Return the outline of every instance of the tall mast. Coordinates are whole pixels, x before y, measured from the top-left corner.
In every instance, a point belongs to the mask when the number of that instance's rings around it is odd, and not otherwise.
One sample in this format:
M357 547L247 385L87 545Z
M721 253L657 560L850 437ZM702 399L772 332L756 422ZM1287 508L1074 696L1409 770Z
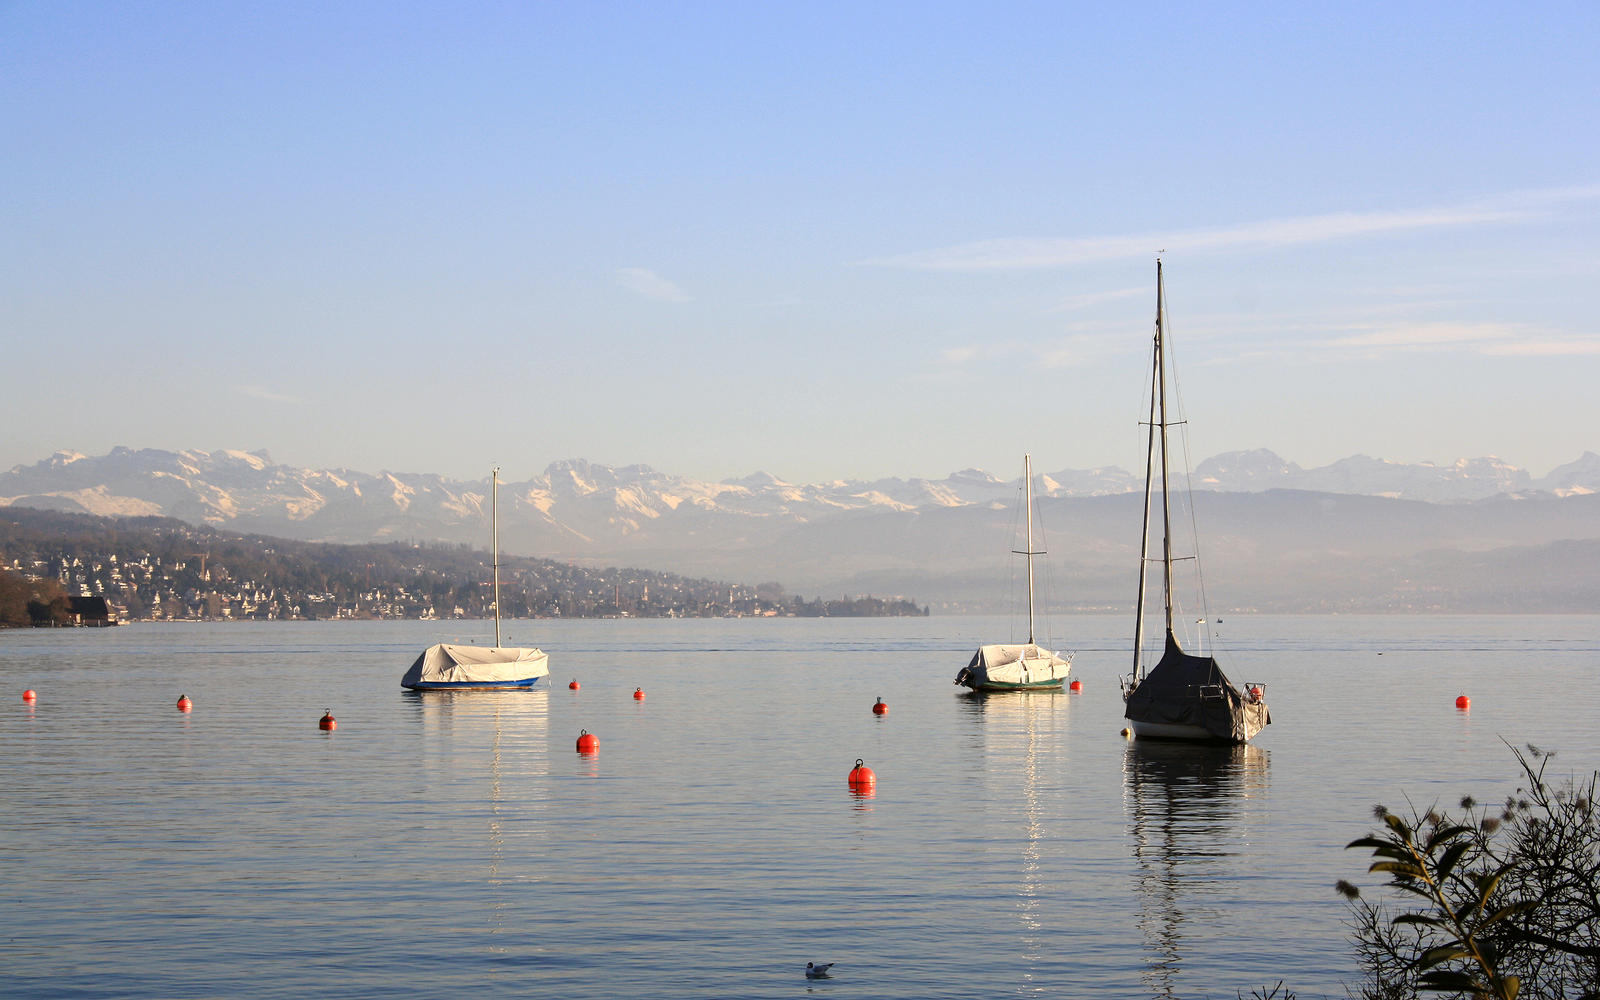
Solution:
M497 500L498 494L498 477L499 467L495 467L492 472L492 547L493 593L495 632L495 648L501 647L499 582L498 573L499 561Z
M1025 471L1024 480L1026 529L1025 533L1026 545L1026 566L1028 605L1028 644L1035 644L1034 627L1034 580L1032 566L1033 555L1031 531L1033 517L1032 507L1031 457L1025 454Z
M1158 292L1156 333L1153 339L1151 378L1150 416L1147 425L1149 429L1139 567L1139 582L1136 605L1136 628L1132 682L1137 685L1141 678L1142 649L1144 638L1144 608L1146 599L1149 556L1149 523L1158 412L1158 399L1161 389L1159 370L1161 362L1160 334L1161 322L1160 261L1158 257Z
M1159 387L1160 411L1161 473L1163 517L1163 574L1165 609L1165 623L1167 634L1171 636L1173 629L1172 589L1171 525L1168 477L1168 426L1165 385L1164 332L1164 290L1161 259L1157 259L1158 288L1157 292L1158 304L1155 340L1157 382Z

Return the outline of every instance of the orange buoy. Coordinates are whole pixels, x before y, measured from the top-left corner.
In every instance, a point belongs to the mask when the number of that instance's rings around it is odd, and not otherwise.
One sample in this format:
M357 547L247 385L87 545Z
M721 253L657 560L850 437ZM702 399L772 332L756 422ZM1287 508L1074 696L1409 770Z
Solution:
M848 777L848 784L852 792L863 793L875 788L876 778L875 773L869 768L864 765L864 760L858 758Z
M337 723L331 713L331 709L325 711L325 715L319 720L319 729L326 731L331 731L336 729Z
M1254 685L1249 690L1249 694L1252 702L1258 703L1262 700L1264 693L1262 688L1258 685Z
M1460 710L1465 710L1470 709L1471 699L1462 692L1455 701L1456 708Z
M569 684L569 689L574 690L579 690L580 686L579 682L574 678Z
M645 695L641 688L636 687L635 691L633 694L633 698L640 701L644 700L646 696Z
M872 708L873 713L880 716L888 714L889 710L889 706L883 702L880 696Z
M184 713L190 712L192 708L192 700L185 694L181 694L176 704L177 710Z
M36 692L32 689L26 689L22 695L22 700L29 703L36 701L37 697Z
M1073 692L1081 692L1083 687L1082 681L1074 678L1069 685L1069 689Z
M576 748L578 753L583 754L592 754L597 753L599 745L598 737L590 733L586 730L581 730L576 742Z

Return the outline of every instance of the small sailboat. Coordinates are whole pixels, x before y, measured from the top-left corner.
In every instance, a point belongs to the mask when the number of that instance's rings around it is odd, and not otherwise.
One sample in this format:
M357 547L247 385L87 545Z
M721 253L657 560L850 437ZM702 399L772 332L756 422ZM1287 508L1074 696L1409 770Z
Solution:
M540 679L548 675L548 655L538 648L501 647L499 584L498 573L498 466L492 472L493 590L495 643L493 647L456 644L436 644L424 650L401 678L401 686L413 690L513 689L534 687Z
M1027 561L1028 637L1026 644L993 644L980 646L970 662L956 676L954 683L977 691L1060 690L1070 671L1071 655L1063 656L1036 644L1034 630L1034 594L1033 557L1044 553L1033 551L1033 534L1031 456L1025 456L1024 479L1026 541L1024 550L1014 552L1025 556Z
M1133 669L1123 683L1126 716L1136 737L1219 743L1245 744L1271 721L1262 683L1249 683L1243 691L1228 680L1214 657L1185 652L1174 633L1172 527L1169 495L1168 428L1165 345L1166 322L1162 265L1157 259L1157 307L1152 374L1151 409ZM1146 672L1143 659L1144 617L1149 562L1150 514L1154 468L1159 450L1163 538L1161 558L1165 614L1165 644L1159 663Z

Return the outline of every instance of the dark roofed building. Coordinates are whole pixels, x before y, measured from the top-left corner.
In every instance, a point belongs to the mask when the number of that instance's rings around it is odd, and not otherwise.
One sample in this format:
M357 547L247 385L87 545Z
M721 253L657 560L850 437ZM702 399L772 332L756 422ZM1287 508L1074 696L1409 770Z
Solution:
M78 624L88 626L103 626L115 624L109 605L103 596L69 596L71 613Z

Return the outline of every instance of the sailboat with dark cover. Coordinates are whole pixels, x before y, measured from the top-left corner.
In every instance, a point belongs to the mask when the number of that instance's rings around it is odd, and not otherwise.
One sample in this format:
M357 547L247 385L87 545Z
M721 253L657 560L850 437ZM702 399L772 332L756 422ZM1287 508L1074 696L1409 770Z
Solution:
M401 678L401 686L415 691L530 688L548 674L548 655L538 648L501 647L499 584L498 517L498 467L492 473L491 513L493 554L492 559L495 643L493 647L458 644L436 644L424 650Z
M1032 523L1033 519L1031 457L1025 455L1023 487L1025 499L1026 544L1024 550L1014 552L1027 558L1028 639L1025 644L992 644L980 646L967 666L957 673L954 683L978 691L1016 691L1039 690L1060 691L1070 672L1071 654L1064 656L1036 644L1034 629L1034 582L1032 561L1034 556L1045 554L1033 550Z
M1152 372L1151 407L1133 670L1124 681L1125 715L1137 737L1215 743L1245 744L1271 721L1262 683L1248 683L1243 691L1229 680L1213 656L1186 653L1174 632L1172 526L1169 484L1168 435L1170 425L1167 408L1165 338L1167 334L1162 263L1157 259L1157 305ZM1143 665L1144 617L1149 564L1150 512L1154 471L1159 453L1162 536L1161 560L1165 614L1165 640L1161 659L1147 672Z

